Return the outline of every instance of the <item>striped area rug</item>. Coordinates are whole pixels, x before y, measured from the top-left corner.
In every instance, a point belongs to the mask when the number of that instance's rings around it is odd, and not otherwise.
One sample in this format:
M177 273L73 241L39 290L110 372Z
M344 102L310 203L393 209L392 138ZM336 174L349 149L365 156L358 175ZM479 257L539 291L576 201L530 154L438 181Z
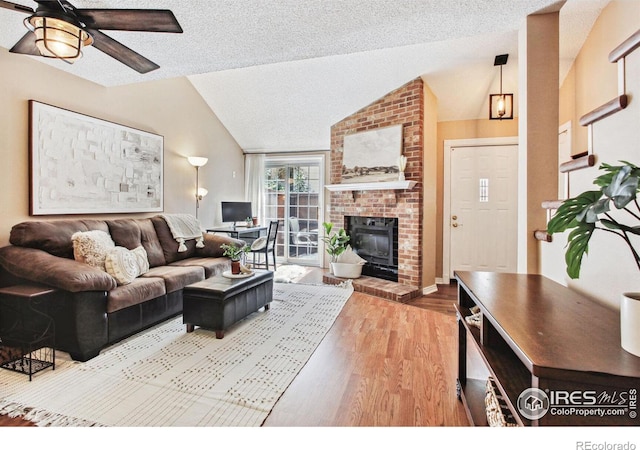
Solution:
M59 351L55 371L46 370L35 375L31 383L28 376L0 369L0 413L16 417L20 416L42 426L100 426L123 427L143 426L156 427L187 426L260 426L282 394L305 364L334 322L353 290L350 284L343 286L284 284L275 284L271 310L256 312L227 331L224 339L218 341L212 331L197 328L193 333L186 333L181 317L169 321L126 340L104 351L97 357L85 363L75 362Z

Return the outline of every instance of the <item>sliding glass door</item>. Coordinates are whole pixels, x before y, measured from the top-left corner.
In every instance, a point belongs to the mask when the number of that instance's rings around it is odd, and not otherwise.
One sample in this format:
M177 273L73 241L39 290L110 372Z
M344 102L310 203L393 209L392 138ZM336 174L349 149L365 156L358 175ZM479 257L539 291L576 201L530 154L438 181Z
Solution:
M276 251L278 262L306 265L321 265L321 258L318 248L318 236L322 221L322 188L324 184L324 158L320 156L298 158L267 158L265 162L265 218L267 223L272 220L276 220L280 222Z

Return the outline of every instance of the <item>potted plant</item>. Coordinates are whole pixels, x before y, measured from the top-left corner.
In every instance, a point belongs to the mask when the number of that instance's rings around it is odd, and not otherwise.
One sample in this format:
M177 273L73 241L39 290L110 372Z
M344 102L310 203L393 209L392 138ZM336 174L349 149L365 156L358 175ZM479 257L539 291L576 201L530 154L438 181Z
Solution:
M235 275L240 274L241 268L240 260L243 255L250 251L250 247L247 245L242 246L238 246L235 244L221 244L220 248L224 251L222 256L228 256L231 260L231 273Z
M599 168L603 173L595 179L594 183L599 189L584 192L573 198L564 201L548 224L547 231L550 235L570 230L565 255L568 276L574 280L579 277L583 256L588 253L588 243L596 230L613 234L623 240L631 252L637 267L640 272L640 254L637 246L640 233L640 205L637 198L639 189L640 167L625 161L621 161L622 165L616 166L602 164ZM640 357L640 293L624 293L620 304L622 348ZM618 212L612 211L612 205Z
M345 230L342 228L332 234L333 227L332 223L323 222L324 234L322 239L325 244L325 248L331 259L330 263L331 273L335 275L334 267L337 262L338 257L346 251L350 239Z

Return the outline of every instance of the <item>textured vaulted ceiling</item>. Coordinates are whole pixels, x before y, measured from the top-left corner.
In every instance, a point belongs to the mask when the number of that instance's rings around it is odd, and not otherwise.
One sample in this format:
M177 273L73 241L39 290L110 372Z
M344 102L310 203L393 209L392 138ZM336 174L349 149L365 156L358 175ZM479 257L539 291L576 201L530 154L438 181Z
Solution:
M507 53L511 56L503 71L505 91L517 93L518 32L527 15L555 4L556 0L192 0L188 1L146 0L72 0L77 8L165 8L173 11L184 30L183 34L127 32L104 32L160 65L160 69L142 76L93 48L86 49L83 58L73 65L41 59L46 63L105 86L128 84L186 75L242 148L248 151L269 151L323 149L329 148L329 129L332 124L414 78L422 76L439 99L439 120L486 118L488 93L498 90L499 70L493 66L494 55ZM566 73L598 15L609 0L568 0L560 12L561 54L561 79ZM26 31L22 23L24 14L0 8L0 46L9 49ZM35 8L35 2L26 0L14 1Z

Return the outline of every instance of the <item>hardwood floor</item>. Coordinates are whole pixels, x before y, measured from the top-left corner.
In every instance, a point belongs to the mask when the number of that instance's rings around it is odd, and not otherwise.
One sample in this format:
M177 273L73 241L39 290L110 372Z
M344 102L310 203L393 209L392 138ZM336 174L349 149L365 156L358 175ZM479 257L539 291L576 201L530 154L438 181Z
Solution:
M457 293L457 286L439 286L439 293L416 299L410 304L401 304L356 292L348 301L333 326L308 362L277 403L264 423L265 427L305 426L467 426L468 422L462 404L457 400L455 385L457 363L456 359L457 331L453 306ZM322 272L318 269L305 274L298 282L313 283L322 282ZM31 426L29 422L0 415L0 426Z
M463 408L455 395L457 330L454 316L423 308L395 303L360 293L354 293L333 326L312 357L283 395L265 422L264 426L462 426L468 424Z

